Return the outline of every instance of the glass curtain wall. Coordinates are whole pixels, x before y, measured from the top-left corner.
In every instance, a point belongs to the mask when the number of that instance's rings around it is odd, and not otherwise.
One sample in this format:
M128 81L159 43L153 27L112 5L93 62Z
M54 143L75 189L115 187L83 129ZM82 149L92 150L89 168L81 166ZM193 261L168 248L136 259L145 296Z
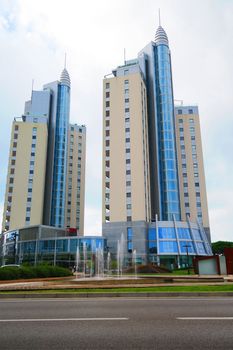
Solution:
M51 226L64 227L65 221L65 209L66 187L66 178L67 156L68 131L69 119L70 95L70 87L66 85L59 84L58 91L58 99L57 108L56 123L55 142L54 159L53 182L52 197L51 220Z
M159 44L154 47L155 65L156 88L157 108L158 150L159 161L160 187L161 208L162 216L161 220L172 220L174 215L176 220L180 220L180 207L178 185L177 162L175 141L174 118L173 89L172 84L171 65L169 47L164 44Z

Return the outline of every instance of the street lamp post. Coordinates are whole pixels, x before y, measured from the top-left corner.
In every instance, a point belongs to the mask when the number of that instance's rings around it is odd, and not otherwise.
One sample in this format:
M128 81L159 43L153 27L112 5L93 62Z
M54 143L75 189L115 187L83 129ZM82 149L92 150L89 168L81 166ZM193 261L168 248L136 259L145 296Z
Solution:
M187 260L188 270L188 274L190 274L189 263L189 248L192 247L188 244L187 244L182 247L186 248Z

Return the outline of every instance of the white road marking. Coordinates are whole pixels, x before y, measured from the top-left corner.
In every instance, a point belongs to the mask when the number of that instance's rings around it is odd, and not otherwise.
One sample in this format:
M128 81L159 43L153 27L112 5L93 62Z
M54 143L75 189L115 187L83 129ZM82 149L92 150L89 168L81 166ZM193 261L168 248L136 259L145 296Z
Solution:
M178 317L175 319L182 320L233 320L233 317Z
M38 319L0 319L0 322L4 323L9 322L48 322L73 321L123 321L128 320L130 319L125 317L111 318L105 318L91 317L89 318L54 318L46 319L48 318Z

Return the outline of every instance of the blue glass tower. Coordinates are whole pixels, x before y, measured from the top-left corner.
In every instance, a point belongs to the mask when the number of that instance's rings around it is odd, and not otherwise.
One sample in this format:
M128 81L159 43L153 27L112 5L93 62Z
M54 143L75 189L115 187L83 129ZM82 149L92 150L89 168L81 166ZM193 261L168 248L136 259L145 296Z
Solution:
M150 171L152 214L152 218L158 215L160 220L172 220L173 216L177 220L181 219L178 180L177 159L175 135L174 104L170 53L167 35L160 25L156 31L155 40L145 47L139 55L139 61L147 83L148 103L149 146L150 150Z
M51 210L50 225L58 227L64 227L65 221L65 210L66 188L66 180L67 158L68 129L69 123L70 97L70 80L69 75L66 69L64 69L61 75L60 82L58 85L57 98L57 106L56 119L55 136L54 153L53 170L52 193Z
M67 155L68 132L70 104L70 78L66 68L64 68L59 81L55 81L44 86L44 90L49 90L51 96L50 111L48 125L48 138L47 159L44 201L44 214L43 221L44 225L60 227L64 227L65 223L65 209L66 187Z

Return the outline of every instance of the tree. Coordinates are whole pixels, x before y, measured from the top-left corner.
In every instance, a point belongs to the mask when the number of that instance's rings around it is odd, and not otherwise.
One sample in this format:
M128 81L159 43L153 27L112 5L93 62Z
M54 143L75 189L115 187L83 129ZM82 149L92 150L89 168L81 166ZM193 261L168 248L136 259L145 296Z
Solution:
M212 244L212 248L213 254L224 254L224 248L231 247L229 248L233 248L233 242L227 241L218 241L213 243Z

